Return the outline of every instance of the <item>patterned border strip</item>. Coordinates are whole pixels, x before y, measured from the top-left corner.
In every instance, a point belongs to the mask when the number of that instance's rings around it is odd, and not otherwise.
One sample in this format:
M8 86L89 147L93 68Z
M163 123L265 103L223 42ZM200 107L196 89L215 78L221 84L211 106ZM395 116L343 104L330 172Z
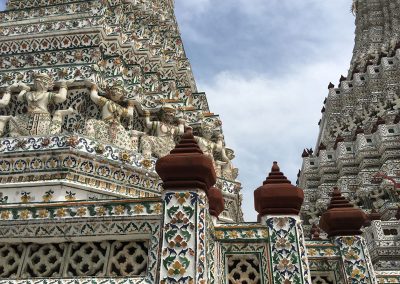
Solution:
M256 226L252 224L248 226L245 224L239 224L235 226L229 225L228 226L222 225L215 227L214 237L215 235L216 240L226 242L233 241L235 242L240 241L268 241L268 230L266 226Z
M140 153L122 150L113 146L100 143L85 137L74 135L59 135L61 136L37 137L6 138L0 139L0 154L18 154L22 153L26 154L30 152L34 153L41 152L52 152L55 150L69 150L73 149L81 153L103 159L105 163L114 163L123 164L125 169L140 173L146 173L146 175L155 178L159 178L155 171L156 158L145 159ZM238 190L238 184L239 183L222 179L218 179L218 183L222 188L224 194L231 194L236 195Z
M379 284L383 283L381 284L392 283L400 283L400 270L398 271L376 271L375 273Z
M130 216L157 215L161 215L163 209L161 200L158 198L147 198L149 199L125 200L89 201L42 203L35 203L19 205L12 204L10 205L0 205L0 221L13 220L55 219L76 218L93 217Z
M306 241L306 246L307 254L309 258L323 258L330 257L328 258L336 257L340 257L340 252L339 248L332 243L326 240L316 241L312 240L314 241Z
M111 284L134 284L155 283L146 278L140 278L119 279L115 278L91 278L69 279L49 279L27 280L4 280L0 281L0 284Z
M10 138L5 138L0 140L0 153L6 154L26 152L51 151L59 149L68 149L72 148L87 154L94 154L112 162L119 162L138 169L142 171L154 172L155 164L156 159L146 160L145 163L142 155L134 152L130 152L119 149L110 145L104 145L93 140L83 137L75 135L66 136L62 134L61 136L43 137L32 137Z

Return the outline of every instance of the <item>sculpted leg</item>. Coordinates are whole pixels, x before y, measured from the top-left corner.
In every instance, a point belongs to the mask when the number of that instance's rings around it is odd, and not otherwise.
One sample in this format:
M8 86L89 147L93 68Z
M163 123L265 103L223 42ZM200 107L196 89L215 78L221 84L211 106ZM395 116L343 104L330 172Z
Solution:
M63 120L65 116L75 113L75 110L71 108L70 108L66 110L61 110L55 111L54 116L53 114L52 122L50 128L50 134L54 134L61 133L62 129Z
M6 126L8 122L11 118L11 116L0 116L0 137L2 137L3 136L5 131L4 131Z

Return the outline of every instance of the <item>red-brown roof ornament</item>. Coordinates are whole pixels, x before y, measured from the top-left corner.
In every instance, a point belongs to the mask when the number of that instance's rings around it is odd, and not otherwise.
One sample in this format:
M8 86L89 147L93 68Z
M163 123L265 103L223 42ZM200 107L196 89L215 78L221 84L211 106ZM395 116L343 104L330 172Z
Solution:
M321 150L326 150L326 146L321 142L319 145L317 153L317 157L318 157Z
M307 149L304 149L301 157L303 158L308 157L309 157L309 155L308 151L305 150Z
M398 220L400 220L400 206L399 206L396 213L395 218Z
M339 134L336 138L335 143L333 149L336 150L337 148L337 146L339 142L343 142L344 140L344 138L340 135Z
M311 235L311 239L314 240L321 240L320 233L320 228L317 226L319 225L313 224L311 229L310 231Z
M342 82L347 80L347 78L342 75L341 76L339 80L340 84L339 82L339 89L341 87L342 83Z
M274 161L271 172L267 178L263 183L263 185L254 191L255 210L260 214L258 216L271 215L298 215L304 198L303 190L291 184L291 183L280 170L277 162Z
M334 188L331 201L327 211L323 214L321 218L319 223L319 227L327 233L329 237L334 236L338 236L359 235L363 232L360 230L365 223L367 219L366 214L360 209L353 206L346 198L342 196L340 191L338 188Z
M372 208L371 213L367 214L367 219L364 225L366 227L370 226L372 222L372 221L377 220L381 220L381 214L374 209L373 210Z
M224 210L225 209L224 204L224 199L221 190L216 187L211 187L208 192L209 207L209 211L212 216L218 217Z
M355 132L356 136L358 134L363 134L364 133L364 129L362 127L358 126L357 127Z
M398 114L397 114L393 122L395 124L399 123L400 121L400 115Z
M328 86L328 89L331 89L335 87L335 86L331 81Z
M377 120L374 125L371 131L371 133L375 133L378 129L378 126L386 123L384 119L382 117L378 116Z
M387 123L385 121L382 117L378 116L376 123L376 125L381 125Z
M364 129L362 127L358 126L357 127L355 131L355 134L353 138L353 141L356 141L358 133L359 134L364 134Z
M212 161L210 158L203 154L196 141L190 128L182 135L182 136L180 141L170 153L170 154L157 160L156 165L156 171L163 181L163 185L164 189L181 189L200 188L207 192L209 188L215 184L216 180L216 176Z

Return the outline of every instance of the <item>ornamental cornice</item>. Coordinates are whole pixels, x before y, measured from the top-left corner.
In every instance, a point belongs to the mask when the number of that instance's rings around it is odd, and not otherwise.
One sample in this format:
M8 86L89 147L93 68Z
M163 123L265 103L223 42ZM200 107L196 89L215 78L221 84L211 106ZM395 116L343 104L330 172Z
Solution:
M104 220L118 216L128 216L132 217L145 216L158 216L161 220L162 206L161 198L145 198L147 199L127 200L88 201L64 202L38 203L22 204L6 204L0 205L0 226L12 222L18 225L18 221L23 222L27 220L59 220L64 219L95 218L101 218Z

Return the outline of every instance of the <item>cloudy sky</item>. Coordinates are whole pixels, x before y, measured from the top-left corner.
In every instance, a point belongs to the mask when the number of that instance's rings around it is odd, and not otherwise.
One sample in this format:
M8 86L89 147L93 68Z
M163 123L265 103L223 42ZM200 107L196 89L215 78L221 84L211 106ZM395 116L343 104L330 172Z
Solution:
M262 184L274 160L278 161L282 170L291 181L295 184L297 172L301 165L301 152L306 147L315 147L322 103L328 92L327 87L329 82L337 83L342 73L346 76L352 53L354 38L354 18L350 11L352 0L175 0L177 17L187 55L190 59L199 90L206 91L211 111L221 115L226 143L236 151L235 165L239 168L239 178L243 186L245 220L252 221L256 219L253 202L253 191Z
M278 161L282 170L294 184L297 172L301 165L301 152L306 147L315 147L318 130L317 123L321 116L322 103L327 93L327 86L330 81L337 83L341 74L346 74L350 61L354 39L354 18L350 12L351 0L176 0L176 14L180 27L187 55L190 59L199 91L206 91L211 111L221 116L227 146L234 149L236 153L235 165L240 169L239 179L243 186L243 208L246 220L251 221L256 219L253 202L253 191L262 184L274 160ZM0 7L4 5L5 0L0 0Z

